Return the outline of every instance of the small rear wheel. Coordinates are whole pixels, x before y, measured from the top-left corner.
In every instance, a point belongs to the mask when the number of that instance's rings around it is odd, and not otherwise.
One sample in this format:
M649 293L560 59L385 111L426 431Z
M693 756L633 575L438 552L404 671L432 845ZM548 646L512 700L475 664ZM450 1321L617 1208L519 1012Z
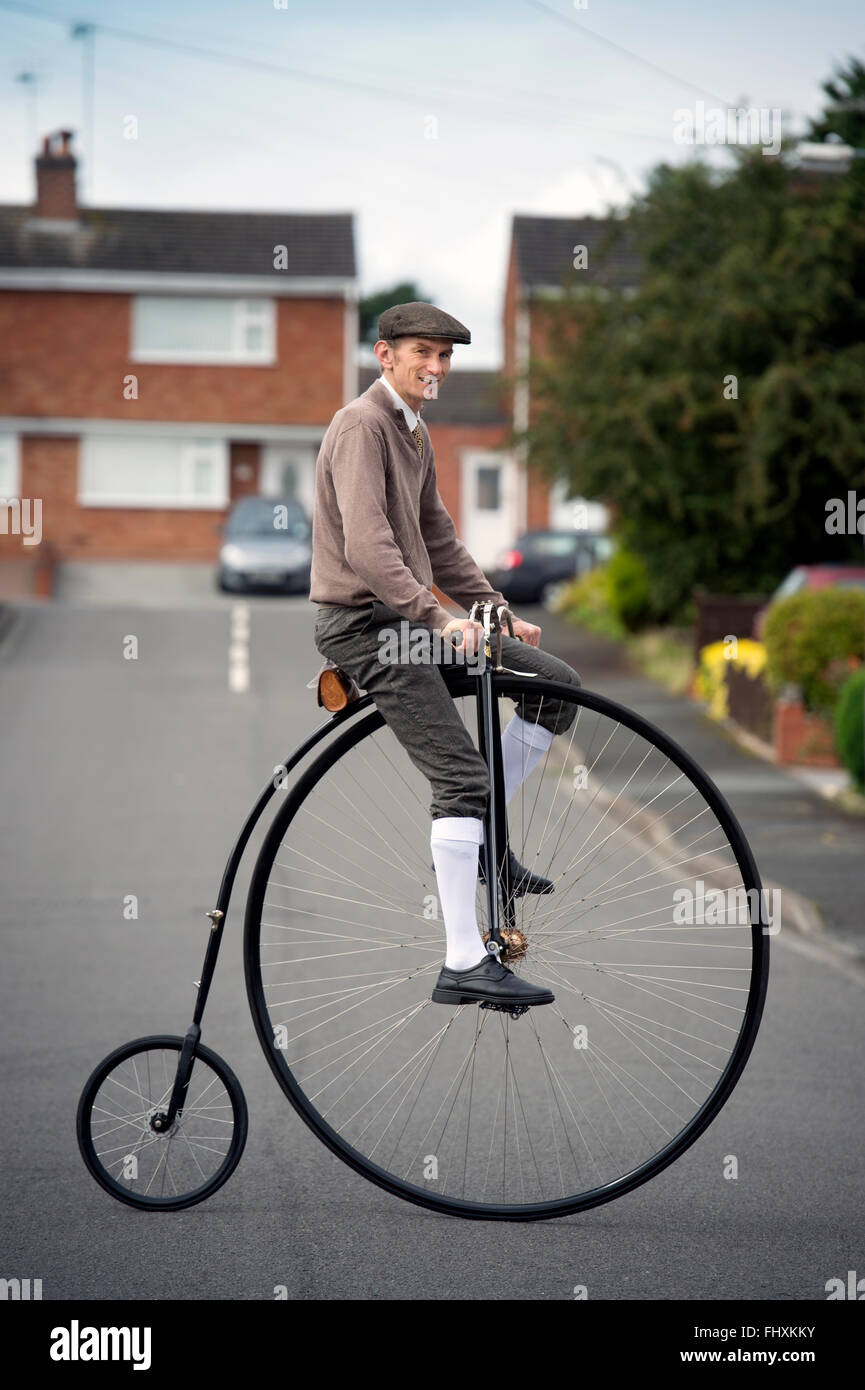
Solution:
M134 1040L117 1049L101 1062L85 1084L77 1112L77 1137L84 1162L94 1179L117 1200L147 1210L179 1210L199 1203L223 1185L237 1166L245 1145L248 1126L247 1105L239 1082L222 1057L200 1043L196 1044L185 1103L171 1127L163 1131L158 1127L169 1106L183 1042L182 1037L159 1035Z

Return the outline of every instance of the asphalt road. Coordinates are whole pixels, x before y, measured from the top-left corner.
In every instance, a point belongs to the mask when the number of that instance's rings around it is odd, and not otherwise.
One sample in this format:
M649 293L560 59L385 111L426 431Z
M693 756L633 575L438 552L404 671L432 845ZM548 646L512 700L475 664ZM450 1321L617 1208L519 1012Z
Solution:
M228 599L188 607L70 604L25 608L0 646L2 971L3 1277L41 1278L44 1299L272 1299L278 1285L293 1299L570 1299L581 1284L591 1299L721 1299L824 1300L826 1280L865 1268L863 1233L863 996L858 978L784 929L772 942L772 974L763 1025L748 1067L729 1103L697 1144L649 1185L586 1214L533 1225L461 1222L402 1203L367 1183L332 1156L290 1110L267 1067L248 1016L241 962L242 911L254 848L241 867L205 1025L205 1042L225 1056L244 1086L250 1110L250 1138L238 1171L213 1198L185 1213L150 1215L121 1206L95 1185L80 1161L73 1128L78 1096L89 1071L117 1044L145 1034L186 1030L222 868L243 816L275 767L322 717L307 683L317 668L310 607L304 600L251 600L247 661ZM765 876L817 902L831 937L854 944L862 926L865 832L784 774L743 754L687 704L623 670L611 649L544 615L545 645L576 665L588 685L638 708L691 749L720 783L746 828ZM738 1159L738 1178L724 1178L730 1154ZM137 660L124 659L130 638L138 639ZM133 894L138 917L123 915Z

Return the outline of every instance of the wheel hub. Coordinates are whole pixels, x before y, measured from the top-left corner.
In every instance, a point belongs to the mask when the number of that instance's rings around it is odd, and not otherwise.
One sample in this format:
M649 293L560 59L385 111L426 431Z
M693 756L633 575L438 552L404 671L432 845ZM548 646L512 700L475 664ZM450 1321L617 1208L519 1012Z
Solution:
M499 955L501 961L514 961L525 957L529 944L527 936L520 930L514 927L506 927L500 930L501 944ZM485 944L489 942L490 933L486 932L483 938Z

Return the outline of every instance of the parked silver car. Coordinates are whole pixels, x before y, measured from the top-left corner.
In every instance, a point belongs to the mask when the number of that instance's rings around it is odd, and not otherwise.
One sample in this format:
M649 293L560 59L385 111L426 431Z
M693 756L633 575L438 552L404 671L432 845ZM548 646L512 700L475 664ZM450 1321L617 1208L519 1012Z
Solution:
M311 525L303 507L293 498L250 496L237 502L226 520L219 560L218 585L222 590L231 592L265 590L309 594L311 551Z

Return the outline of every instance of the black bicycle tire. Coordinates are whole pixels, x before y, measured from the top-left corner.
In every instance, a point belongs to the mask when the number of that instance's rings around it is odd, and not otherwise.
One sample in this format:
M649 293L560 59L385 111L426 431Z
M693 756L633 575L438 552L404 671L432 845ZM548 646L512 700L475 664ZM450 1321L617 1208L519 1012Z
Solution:
M248 1132L248 1110L244 1093L236 1075L221 1056L199 1041L195 1048L195 1056L212 1068L224 1084L231 1099L234 1116L234 1130L231 1143L224 1159L214 1175L193 1192L169 1198L152 1198L132 1193L109 1175L98 1160L88 1122L93 1102L104 1079L114 1067L139 1052L161 1048L180 1052L185 1039L175 1035L152 1035L133 1040L119 1047L103 1059L90 1075L82 1091L76 1115L76 1131L80 1151L87 1169L98 1184L115 1198L137 1209L171 1211L186 1209L210 1197L227 1181L237 1167L244 1149Z
M312 1108L272 1040L257 952L261 912L268 876L286 828L309 791L342 755L386 723L382 715L375 709L340 730L299 778L276 815L261 846L251 877L244 922L244 968L248 998L256 1031L271 1070L295 1110L314 1133L340 1159L371 1182L398 1197L431 1210L468 1219L522 1221L541 1220L573 1214L614 1200L650 1180L681 1156L701 1136L726 1103L744 1069L756 1039L768 987L769 941L761 923L752 923L753 967L748 999L740 1035L718 1082L695 1115L673 1140L637 1168L600 1187L555 1201L512 1206L479 1203L428 1192L413 1186L374 1164L350 1145ZM510 675L496 675L493 679L494 696L508 698L508 691L565 698L616 720L659 748L691 781L714 812L729 841L746 887L757 891L756 901L763 904L762 886L754 857L740 824L722 793L690 754L648 720L605 696L560 682ZM472 693L476 678L448 679L448 687L455 698Z

